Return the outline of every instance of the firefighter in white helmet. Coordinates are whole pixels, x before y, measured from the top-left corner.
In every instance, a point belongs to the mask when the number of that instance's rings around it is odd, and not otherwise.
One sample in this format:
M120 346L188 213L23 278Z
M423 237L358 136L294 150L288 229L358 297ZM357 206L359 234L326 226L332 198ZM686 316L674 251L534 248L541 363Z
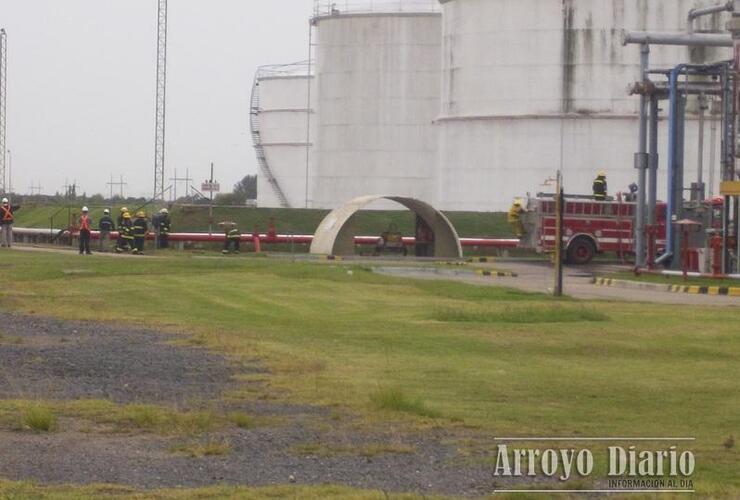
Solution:
M90 255L92 254L90 245L92 225L93 223L92 219L89 215L88 207L84 206L81 211L82 213L78 220L79 234L79 255L85 254Z
M13 234L12 229L14 222L14 215L15 211L19 210L21 206L15 206L11 204L7 198L3 198L0 207L0 244L4 247L11 247L13 244Z

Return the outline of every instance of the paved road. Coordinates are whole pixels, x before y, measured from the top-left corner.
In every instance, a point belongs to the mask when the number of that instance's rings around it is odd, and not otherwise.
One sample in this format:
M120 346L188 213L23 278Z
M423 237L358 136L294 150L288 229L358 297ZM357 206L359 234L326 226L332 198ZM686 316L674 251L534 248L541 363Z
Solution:
M588 300L615 300L635 302L647 302L665 304L698 305L725 307L731 306L740 307L740 298L702 295L678 294L648 290L640 290L598 286L591 284L592 276L598 272L603 273L623 268L611 265L604 266L576 267L566 267L564 285L566 294L576 298ZM398 267L388 267L378 268L379 272L385 274L425 279L451 280L483 285L504 286L532 292L551 293L553 288L553 270L548 264L536 262L515 262L499 262L487 265L502 271L510 271L518 274L518 278L495 278L476 275L469 268L459 269L421 269Z

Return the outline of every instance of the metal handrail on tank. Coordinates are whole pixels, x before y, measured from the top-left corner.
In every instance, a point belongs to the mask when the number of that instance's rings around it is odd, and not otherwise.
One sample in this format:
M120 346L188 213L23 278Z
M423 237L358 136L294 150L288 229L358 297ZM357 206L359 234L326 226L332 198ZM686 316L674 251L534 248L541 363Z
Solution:
M438 0L314 0L314 17L320 17L346 14L367 13L434 13L442 11Z
M310 67L309 61L301 61L296 63L273 65L267 65L259 67L257 73L257 79L286 76L309 76Z

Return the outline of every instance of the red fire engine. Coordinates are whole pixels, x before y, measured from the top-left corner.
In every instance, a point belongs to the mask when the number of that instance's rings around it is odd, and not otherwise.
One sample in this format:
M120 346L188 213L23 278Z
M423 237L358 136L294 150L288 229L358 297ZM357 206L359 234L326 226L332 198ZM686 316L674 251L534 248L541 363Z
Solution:
M634 254L634 232L636 209L636 202L623 201L622 195L617 195L616 199L596 202L591 196L566 196L563 217L564 248L569 263L581 265L588 264L596 254L611 252L623 257ZM541 194L536 197L528 199L525 213L521 216L526 235L520 241L520 247L537 250L540 254L554 251L556 224L556 203L553 195ZM719 198L696 203L689 207L691 217L702 223L702 228L715 227L721 215L723 200ZM666 244L666 205L658 202L656 214L656 225L652 227L648 226L646 238L659 255L664 251ZM705 231L701 230L701 235L705 235Z

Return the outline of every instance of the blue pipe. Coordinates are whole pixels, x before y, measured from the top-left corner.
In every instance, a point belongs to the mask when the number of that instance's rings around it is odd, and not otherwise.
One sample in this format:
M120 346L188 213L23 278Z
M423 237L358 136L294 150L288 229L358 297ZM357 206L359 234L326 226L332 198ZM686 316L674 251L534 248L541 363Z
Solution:
M666 219L666 247L665 254L674 254L674 228L672 222L672 217L677 200L675 200L674 186L677 155L676 146L678 108L678 91L677 87L679 74L686 69L687 64L680 64L671 70L669 84L670 88L669 101L668 173L667 181L668 186Z

